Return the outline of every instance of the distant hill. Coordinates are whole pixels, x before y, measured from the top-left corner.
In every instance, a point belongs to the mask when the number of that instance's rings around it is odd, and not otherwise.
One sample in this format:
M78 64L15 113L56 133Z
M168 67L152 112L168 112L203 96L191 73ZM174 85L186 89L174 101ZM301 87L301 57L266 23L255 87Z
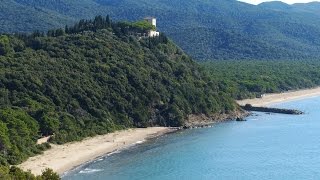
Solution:
M315 59L320 57L320 22L319 3L298 4L290 5L279 2L273 2L263 3L257 6L252 5L232 0L193 0L189 1L173 0L82 0L78 1L72 0L8 0L1 3L0 14L0 31L5 32L29 32L40 28L44 30L54 27L62 27L65 23L70 24L80 19L86 18L90 18L98 14L104 15L108 14L116 20L137 20L147 16L154 16L158 18L158 26L160 30L164 32L179 45L189 54L199 60L206 59L259 59L263 60L276 59Z
M264 2L258 5L258 6L268 9L276 10L281 11L285 11L292 10L294 7L281 1L272 1L270 2Z
M258 6L269 9L270 10L277 10L287 12L293 12L308 13L306 14L310 13L318 15L320 15L320 2L301 3L297 3L292 5L289 5L280 1L274 1L270 2L265 2L258 5Z
M299 3L293 5L293 6L298 9L302 9L300 10L307 12L311 12L319 15L320 13L320 2L313 2L309 3L305 3L307 4Z

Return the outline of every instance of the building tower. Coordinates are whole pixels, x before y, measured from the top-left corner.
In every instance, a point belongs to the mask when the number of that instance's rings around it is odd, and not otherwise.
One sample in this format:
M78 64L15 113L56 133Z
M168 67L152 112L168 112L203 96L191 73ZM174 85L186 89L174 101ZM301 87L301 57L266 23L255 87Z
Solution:
M157 22L156 18L152 17L147 17L143 19L152 25L155 26L156 29ZM150 37L155 37L160 35L160 33L155 30L149 30L148 35Z
M156 27L156 18L152 17L147 17L143 19L145 20L151 24Z

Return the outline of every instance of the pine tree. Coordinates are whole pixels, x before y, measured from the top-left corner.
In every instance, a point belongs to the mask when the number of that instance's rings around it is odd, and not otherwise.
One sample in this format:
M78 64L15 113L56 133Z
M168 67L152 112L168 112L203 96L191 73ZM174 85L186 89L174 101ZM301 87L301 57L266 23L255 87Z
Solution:
M64 30L60 28L56 30L55 31L55 37L62 36L63 36L65 32L64 31Z
M107 15L106 19L107 27L111 27L111 20L109 15Z

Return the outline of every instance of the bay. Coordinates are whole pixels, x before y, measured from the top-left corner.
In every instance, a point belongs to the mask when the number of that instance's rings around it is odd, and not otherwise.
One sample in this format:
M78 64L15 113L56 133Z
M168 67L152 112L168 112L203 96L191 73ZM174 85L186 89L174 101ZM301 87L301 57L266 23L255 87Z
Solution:
M285 180L302 179L320 179L320 97L301 100L278 104L273 107L278 107L298 109L303 111L307 114L301 115L289 115L257 113L247 118L245 122L230 121L217 124L210 128L185 130L154 139L114 154L103 157L93 162L84 165L70 172L63 176L63 180L85 180L89 179L100 180L110 179L111 180L136 180L140 179L149 180L202 179L281 179Z

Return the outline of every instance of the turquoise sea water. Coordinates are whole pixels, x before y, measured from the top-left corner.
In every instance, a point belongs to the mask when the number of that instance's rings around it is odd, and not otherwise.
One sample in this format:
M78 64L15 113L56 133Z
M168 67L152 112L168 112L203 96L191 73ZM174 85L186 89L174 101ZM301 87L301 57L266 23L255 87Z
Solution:
M233 121L216 124L213 128L187 130L165 136L108 156L91 163L82 166L64 176L62 180L85 180L89 179L100 180L146 180L150 179L154 180L197 179L206 179L210 180L215 179L250 179L254 180L273 179L291 180L314 179L320 179L320 97L307 99L275 105L276 107L295 108L307 113L301 116L258 113L254 116L248 117L246 122L237 122Z

